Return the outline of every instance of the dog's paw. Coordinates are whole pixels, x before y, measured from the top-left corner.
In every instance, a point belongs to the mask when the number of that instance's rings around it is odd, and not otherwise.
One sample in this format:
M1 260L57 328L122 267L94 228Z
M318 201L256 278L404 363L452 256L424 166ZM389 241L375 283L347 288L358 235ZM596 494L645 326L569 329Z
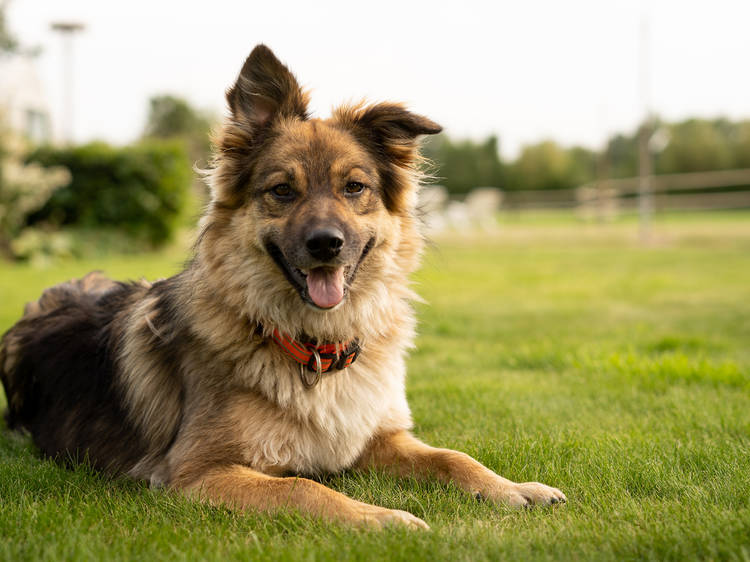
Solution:
M566 502L567 498L560 490L537 482L529 482L515 484L505 490L505 496L504 501L514 507L532 507L538 505L552 505Z
M420 529L429 530L429 526L424 521L408 512L382 508L364 515L363 521L367 524L377 528L382 528L388 526L398 526L403 525L411 529Z

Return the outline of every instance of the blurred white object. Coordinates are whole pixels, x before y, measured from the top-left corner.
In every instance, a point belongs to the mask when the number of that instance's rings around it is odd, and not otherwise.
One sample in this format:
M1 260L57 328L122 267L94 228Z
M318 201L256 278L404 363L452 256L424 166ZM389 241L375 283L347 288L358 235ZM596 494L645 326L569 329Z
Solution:
M447 206L445 211L445 215L448 225L452 228L459 231L464 231L469 230L472 225L468 207L465 202L455 201L450 201Z
M458 231L467 231L477 227L486 232L494 231L498 227L497 216L504 196L500 189L487 187L476 188L469 193L464 201L449 200L449 194L443 186L430 186L422 188L419 194L419 207L426 230L430 234L440 233L448 228Z
M445 187L437 185L422 187L419 193L419 200L418 207L422 216L423 221L425 228L428 233L435 233L442 232L446 227L445 210L448 199L448 193Z
M592 221L597 220L603 222L610 222L617 218L619 209L619 194L618 190L612 187L607 187L603 185L587 185L576 188L577 209L577 213L580 218L586 221Z
M491 187L480 187L472 190L467 196L465 201L470 221L481 229L487 231L493 231L498 227L497 214L501 206L503 198L503 194L500 189Z

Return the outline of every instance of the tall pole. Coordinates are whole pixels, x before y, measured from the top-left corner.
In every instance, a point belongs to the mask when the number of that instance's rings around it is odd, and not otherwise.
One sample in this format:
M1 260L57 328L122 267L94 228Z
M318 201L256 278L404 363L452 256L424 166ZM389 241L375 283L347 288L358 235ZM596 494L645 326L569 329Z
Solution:
M643 117L638 136L639 172L638 206L639 210L639 232L641 241L648 242L651 237L651 223L654 210L652 187L651 183L652 171L652 162L649 144L653 130L650 103L650 38L648 20L644 17L641 21L639 37L639 86Z
M62 131L63 141L68 144L72 143L73 139L74 115L73 69L73 37L75 33L83 30L85 26L81 23L75 22L56 22L51 24L51 29L58 32L62 35L63 54L62 73L63 91Z

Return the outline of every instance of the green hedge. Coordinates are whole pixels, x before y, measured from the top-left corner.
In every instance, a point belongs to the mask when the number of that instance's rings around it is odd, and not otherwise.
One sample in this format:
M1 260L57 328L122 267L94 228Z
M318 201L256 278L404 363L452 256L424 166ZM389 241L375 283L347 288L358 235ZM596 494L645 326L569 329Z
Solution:
M72 180L69 185L56 191L44 207L30 217L29 224L41 222L90 228L117 228L130 236L147 239L152 245L167 241L171 236L187 197L191 179L191 167L183 142L150 140L123 147L114 147L101 142L63 148L45 147L39 149L28 158L47 166L64 166L71 172Z

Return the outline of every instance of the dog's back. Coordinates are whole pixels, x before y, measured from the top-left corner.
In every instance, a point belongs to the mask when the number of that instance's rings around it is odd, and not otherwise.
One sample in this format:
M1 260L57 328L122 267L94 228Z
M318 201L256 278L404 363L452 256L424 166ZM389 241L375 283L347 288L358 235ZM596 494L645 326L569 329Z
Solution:
M113 282L96 271L80 279L60 284L46 290L38 301L27 304L23 318L4 335L0 349L0 376L8 401L7 424L10 429L25 429L31 432L42 452L47 456L71 455L77 461L87 451L94 466L99 459L109 459L109 465L102 468L123 468L141 456L143 448L120 406L119 392L114 382L114 359L111 355L112 321L117 311L139 290L139 286Z

